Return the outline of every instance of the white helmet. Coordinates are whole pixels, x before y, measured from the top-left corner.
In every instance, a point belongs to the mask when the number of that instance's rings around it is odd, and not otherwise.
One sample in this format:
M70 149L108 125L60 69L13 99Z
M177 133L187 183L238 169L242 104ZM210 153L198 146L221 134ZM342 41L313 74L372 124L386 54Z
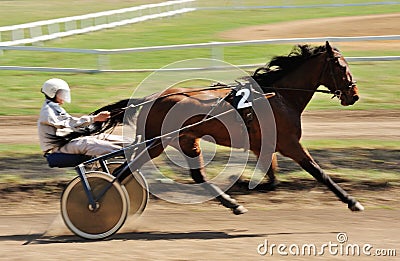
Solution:
M48 80L42 85L41 92L48 96L50 98L54 98L56 95L62 99L66 102L70 103L71 102L70 89L68 84L64 80L56 78L53 78Z

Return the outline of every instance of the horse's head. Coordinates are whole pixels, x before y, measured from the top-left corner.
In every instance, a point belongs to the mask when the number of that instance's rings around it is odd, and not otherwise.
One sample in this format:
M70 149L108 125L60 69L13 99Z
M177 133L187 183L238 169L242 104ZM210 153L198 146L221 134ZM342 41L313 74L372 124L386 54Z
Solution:
M345 59L339 51L331 47L328 41L326 43L326 56L325 67L324 71L325 73L321 80L321 84L327 87L335 96L341 100L341 104L345 106L352 105L359 99L358 90L356 83L353 79L352 75L350 71L349 66Z

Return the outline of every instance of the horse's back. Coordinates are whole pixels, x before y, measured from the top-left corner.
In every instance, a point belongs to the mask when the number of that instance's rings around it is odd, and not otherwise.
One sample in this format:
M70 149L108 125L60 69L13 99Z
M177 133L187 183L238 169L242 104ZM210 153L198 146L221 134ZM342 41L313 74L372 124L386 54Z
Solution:
M230 146L234 144L229 140L229 136L239 137L236 140L241 140L243 128L234 113L223 114L229 110L233 110L231 104L224 100L230 93L231 89L215 89L211 90L179 88L170 88L159 94L159 98L142 110L139 116L138 121L144 131L146 139L154 137L179 130L186 126L195 125L189 129L187 129L181 135L189 136L193 138L200 138L207 135L212 136L216 143L226 146ZM205 120L208 117L212 117L220 114L223 116ZM232 135L229 135L231 131L236 132Z

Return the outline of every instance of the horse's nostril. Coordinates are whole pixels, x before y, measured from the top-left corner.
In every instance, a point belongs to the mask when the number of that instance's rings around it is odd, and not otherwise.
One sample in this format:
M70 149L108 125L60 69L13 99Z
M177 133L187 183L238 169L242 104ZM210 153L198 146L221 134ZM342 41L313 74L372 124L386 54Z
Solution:
M354 103L355 102L359 100L359 96L358 95L354 95L353 98Z

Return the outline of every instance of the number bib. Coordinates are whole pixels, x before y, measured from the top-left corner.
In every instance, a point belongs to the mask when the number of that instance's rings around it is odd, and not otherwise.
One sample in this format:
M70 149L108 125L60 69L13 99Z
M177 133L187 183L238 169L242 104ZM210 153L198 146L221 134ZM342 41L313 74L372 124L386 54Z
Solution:
M233 100L232 105L238 110L244 109L247 108L252 107L253 103L253 97L252 86L251 84L247 84L245 85L239 84L238 87L233 90Z

